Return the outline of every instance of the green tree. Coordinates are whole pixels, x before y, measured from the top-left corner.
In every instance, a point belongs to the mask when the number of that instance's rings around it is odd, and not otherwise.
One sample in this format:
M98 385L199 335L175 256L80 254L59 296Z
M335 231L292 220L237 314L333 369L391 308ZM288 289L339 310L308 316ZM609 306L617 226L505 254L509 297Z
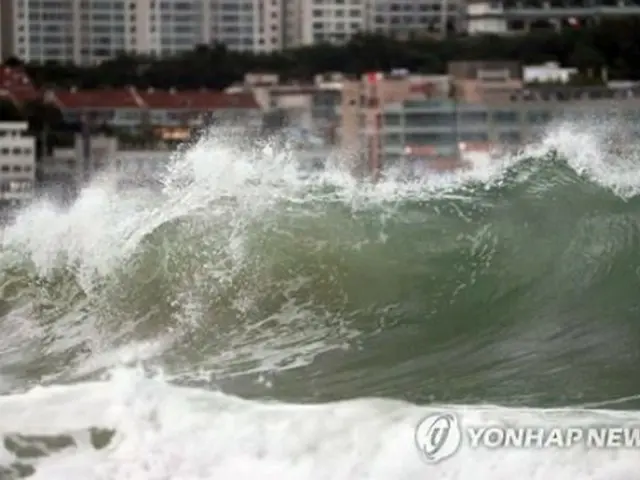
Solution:
M20 121L25 120L19 109L11 99L5 98L0 98L0 122L5 121Z
M246 72L266 71L279 73L285 80L310 79L313 75L329 71L340 71L356 75L369 71L402 68L424 73L444 73L448 62L455 60L511 60L527 64L555 61L567 66L576 66L582 71L607 66L611 78L640 79L640 17L605 20L578 28L567 28L557 31L546 29L506 37L491 35L449 37L439 40L418 34L405 41L372 34L357 35L344 45L320 44L279 52L254 54L232 51L220 44L199 45L191 51L168 58L158 59L121 53L115 58L96 66L83 67L53 63L42 65L30 64L25 67L38 86L58 85L62 87L99 88L107 85L118 87L126 86L187 89L205 87L219 90L241 80Z
M54 129L60 128L64 122L60 110L55 106L49 103L45 103L39 99L35 99L27 102L23 105L23 115L28 120L30 130L35 131L39 131L45 128Z

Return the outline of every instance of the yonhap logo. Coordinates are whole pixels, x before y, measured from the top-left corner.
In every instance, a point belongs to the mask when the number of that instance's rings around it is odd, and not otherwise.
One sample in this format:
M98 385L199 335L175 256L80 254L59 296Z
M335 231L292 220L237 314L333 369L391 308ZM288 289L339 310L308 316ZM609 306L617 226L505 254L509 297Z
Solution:
M418 425L415 432L415 441L418 448L422 453L427 462L432 463L437 463L451 456L457 452L461 445L462 441L462 431L457 419L454 415L447 413L438 413L427 416Z
M485 425L462 425L455 413L439 412L428 416L419 423L415 431L415 443L425 461L435 464L456 454L464 442L466 448L479 449L486 451L505 448L514 449L539 449L543 448L558 449L572 448L579 445L588 449L640 449L640 425L635 424L613 425L553 425L548 422L537 425L506 425L498 419Z

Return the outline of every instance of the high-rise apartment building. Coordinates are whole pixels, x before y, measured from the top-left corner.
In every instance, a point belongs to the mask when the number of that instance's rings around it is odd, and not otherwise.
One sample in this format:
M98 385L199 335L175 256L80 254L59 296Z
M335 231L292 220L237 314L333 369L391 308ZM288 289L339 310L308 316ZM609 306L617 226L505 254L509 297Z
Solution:
M504 0L500 1L488 0L467 0L464 15L464 28L471 34L481 34L485 33L504 34L521 33L535 28L558 29L565 27L576 28L586 24L597 22L604 17L636 16L640 14L640 0Z
M53 61L86 64L96 63L124 51L161 56L169 55L193 49L194 45L220 42L235 50L268 51L284 48L283 27L284 0L31 0L1 0L0 41L3 56L15 55L28 61Z
M0 0L2 15L0 27L3 56L14 55L29 61L47 61L89 63L111 57L120 51L135 50L135 37L130 34L132 26L136 24L136 19L128 15L129 2L109 0L92 1L84 0Z
M264 52L320 42L345 42L357 32L368 31L404 36L416 33L441 34L456 27L459 0L0 0L0 46L3 57L14 55L28 61L52 61L88 64L99 62L124 51L163 56L190 50L197 44L224 43L229 49Z
M208 32L203 19L208 13L206 7L210 3L196 0L164 1L152 0L130 0L129 15L136 21L135 32L131 32L131 37L140 43L133 50L144 51L161 56L166 56L193 49L194 45L206 42Z
M442 36L459 29L459 25L461 18L461 1L455 0L371 0L370 19L370 29L376 32L405 38L415 35L429 35Z

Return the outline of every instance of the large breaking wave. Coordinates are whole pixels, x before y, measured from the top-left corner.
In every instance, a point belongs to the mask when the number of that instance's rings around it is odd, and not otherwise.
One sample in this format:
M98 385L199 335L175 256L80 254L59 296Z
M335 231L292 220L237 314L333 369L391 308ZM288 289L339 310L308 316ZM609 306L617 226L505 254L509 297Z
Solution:
M631 145L611 145L611 136L621 125L557 125L541 142L512 157L464 171L407 182L394 171L377 183L355 179L337 162L324 171L302 175L295 158L267 147L248 149L209 134L177 156L160 179L160 190L121 190L107 177L86 188L72 206L63 210L43 201L31 206L3 231L0 258L0 397L1 477L150 479L241 478L510 478L514 477L629 479L640 472L640 451L542 451L494 452L464 451L441 465L425 465L413 444L413 428L429 409L445 404L469 419L518 423L639 422L638 405L640 241L640 152ZM581 410L585 407L616 405L627 411ZM499 404L504 407L461 406Z

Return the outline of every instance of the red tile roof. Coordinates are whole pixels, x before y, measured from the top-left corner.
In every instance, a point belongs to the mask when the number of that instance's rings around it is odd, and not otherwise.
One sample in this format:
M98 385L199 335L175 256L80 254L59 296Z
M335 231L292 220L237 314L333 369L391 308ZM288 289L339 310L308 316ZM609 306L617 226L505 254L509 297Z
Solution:
M59 108L68 109L81 109L85 108L98 109L122 109L126 108L133 109L140 108L141 106L133 92L128 89L108 89L103 90L56 90L52 91L51 99Z
M206 111L206 110L227 109L255 109L259 108L254 96L249 93L241 93L233 94L214 91L199 90L185 91L171 91L149 90L147 91L139 91L138 94L146 106L151 109L188 109Z
M104 109L145 108L162 110L183 109L204 111L220 109L255 109L259 108L254 96L249 93L230 94L212 91L171 91L155 90L139 91L129 87L129 89L89 90L79 90L75 91L63 90L56 90L51 92L50 99L63 109Z

